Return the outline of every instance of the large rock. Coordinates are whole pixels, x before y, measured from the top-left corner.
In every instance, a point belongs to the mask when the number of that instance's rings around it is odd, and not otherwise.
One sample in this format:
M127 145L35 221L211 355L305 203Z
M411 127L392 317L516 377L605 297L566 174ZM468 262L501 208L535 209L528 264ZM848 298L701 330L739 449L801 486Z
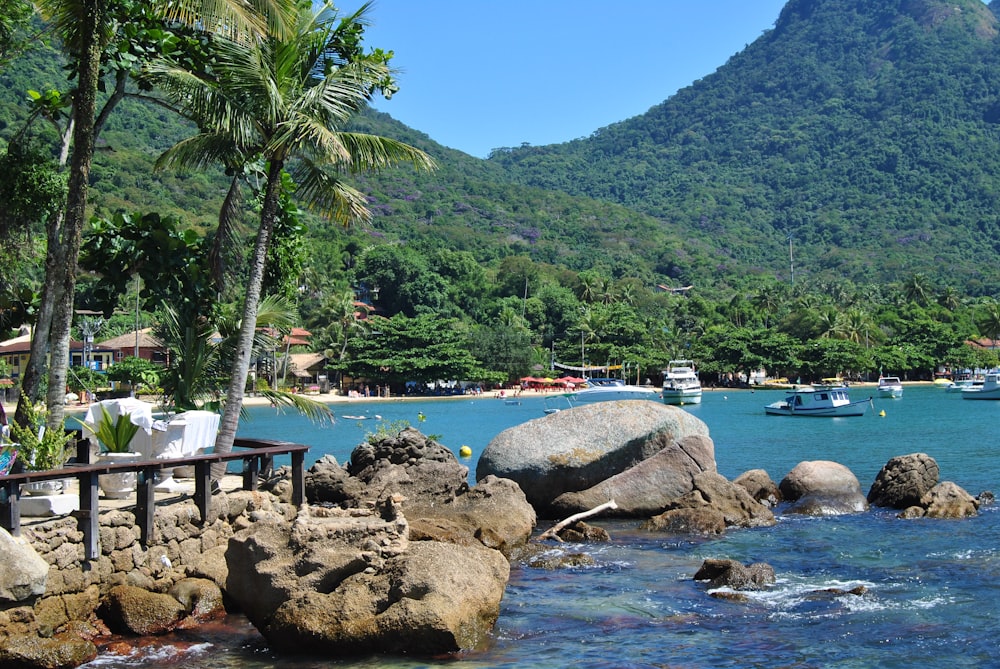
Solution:
M762 590L776 582L775 572L768 563L753 563L747 566L735 560L710 558L703 561L702 565L692 578L697 581L708 581L711 587L727 587L737 590Z
M855 475L846 467L838 463L829 461L806 461L798 464L779 484L779 490L786 500L793 502L787 509L787 513L798 513L808 515L836 515L863 512L869 508L867 500L861 492L860 485Z
M111 588L106 597L102 609L104 619L113 630L140 635L152 635L163 634L175 630L186 614L185 606L175 598L167 594L154 593L138 587L127 585L119 585Z
M394 532L371 518L367 527L342 516L331 519L300 517L291 528L279 524L240 533L230 541L229 593L243 608L253 623L277 650L336 655L378 651L382 652L445 653L478 646L495 622L510 569L504 555L480 545L462 546L432 541L407 542L399 530L405 531L405 523Z
M689 481L696 472L715 469L714 452L701 450L697 461L676 445L683 440L693 437L709 438L708 428L702 421L680 408L649 401L611 401L582 406L559 412L507 429L493 439L480 458L476 473L478 480L490 475L514 480L523 490L528 501L540 514L556 517L553 501L563 493L584 491L630 469L663 450L671 448L676 462L684 461L684 473L678 474L673 485L683 488L677 481ZM614 483L621 493L649 488L637 476ZM666 469L651 465L649 472L661 476ZM608 500L608 494L601 495L599 487L595 492L601 503ZM582 501L568 504L574 508L588 504Z
M22 669L58 669L76 667L93 660L97 657L97 649L94 643L69 633L43 638L36 635L18 635L7 638L0 645L0 666Z
M20 538L15 538L8 532L0 527L0 553L4 559L0 560L0 601L11 602L19 602L45 593L49 569L49 565L31 546L28 542Z
M465 545L477 543L499 550L507 556L529 539L536 520L534 511L521 490L512 480L489 477L470 489L467 482L469 469L459 463L451 451L409 427L398 434L356 447L347 466L341 466L332 457L325 457L315 463L306 477L307 497L314 502L334 503L343 508L370 508L387 495L394 495L396 504L410 523L410 531L414 540L430 539Z
M774 525L776 521L770 509L753 498L743 487L729 481L716 472L704 472L693 478L693 490L671 502L665 512L654 517L644 525L645 529L676 533L685 532L699 534L719 534L727 527L758 527Z
M925 509L925 517L934 518L965 518L977 515L979 505L977 500L958 485L948 480L935 486L920 499L920 506Z
M563 493L552 502L552 511L559 516L566 516L595 507L611 499L615 500L617 508L605 514L621 517L648 517L664 510L674 500L692 490L694 477L705 471L715 471L714 444L707 436L695 435L682 438L623 472L615 475L586 490Z
M874 506L902 509L919 504L922 497L938 483L940 472L938 465L932 457L923 453L916 453L892 458L883 466L870 489L867 498L868 502Z

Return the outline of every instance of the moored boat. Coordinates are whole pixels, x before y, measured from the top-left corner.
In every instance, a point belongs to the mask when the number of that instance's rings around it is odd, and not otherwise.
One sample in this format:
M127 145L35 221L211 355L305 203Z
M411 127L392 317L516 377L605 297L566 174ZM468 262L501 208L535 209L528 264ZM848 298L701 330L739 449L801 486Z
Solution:
M671 360L668 364L668 368L664 373L664 378L661 396L664 403L670 405L697 404L701 402L702 392L700 381L695 370L693 360Z
M973 386L969 388L964 388L960 391L962 399L985 400L1000 400L1000 372L996 371L991 371L985 375L984 383L980 386Z
M611 378L593 378L587 380L587 388L565 395L573 405L596 402L618 400L657 400L659 393L658 389L642 386L625 384L622 380Z
M903 387L899 377L887 376L879 378L877 391L879 397L886 398L900 398L903 394Z
M765 413L769 415L835 417L863 416L871 404L871 398L852 402L846 386L823 386L817 387L807 386L791 390L784 399L765 406Z

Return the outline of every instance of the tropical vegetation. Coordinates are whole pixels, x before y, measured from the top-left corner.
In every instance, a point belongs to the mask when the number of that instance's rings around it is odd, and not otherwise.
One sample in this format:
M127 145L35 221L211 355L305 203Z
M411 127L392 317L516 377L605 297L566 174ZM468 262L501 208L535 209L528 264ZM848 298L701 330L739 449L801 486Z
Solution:
M791 379L892 374L929 379L938 369L997 366L995 342L1000 336L1000 276L996 268L996 187L1000 76L1000 21L980 0L866 3L861 0L790 1L773 28L714 73L643 114L559 146L499 148L485 162L439 146L426 136L366 107L374 96L395 92L390 51L361 48L371 6L342 15L331 7L275 2L244 18L238 35L206 33L191 11L166 18L158 4L111 3L100 27L78 22L77 2L51 0L48 14L75 80L67 82L56 60L19 47L18 36L31 26L22 11L0 26L0 54L20 53L0 75L0 125L6 181L0 185L0 253L15 271L0 278L0 328L32 323L38 344L65 351L72 305L105 313L107 337L154 324L173 354L156 383L173 408L225 405L224 440L233 436L251 361L274 365L277 337L303 324L335 377L405 390L408 383L460 379L486 384L512 384L525 375L557 375L568 368L603 367L635 380L655 382L671 358L694 358L707 382L741 382L758 369ZM47 390L55 421L67 380L55 360L47 376L33 367L20 378L26 399L37 400Z

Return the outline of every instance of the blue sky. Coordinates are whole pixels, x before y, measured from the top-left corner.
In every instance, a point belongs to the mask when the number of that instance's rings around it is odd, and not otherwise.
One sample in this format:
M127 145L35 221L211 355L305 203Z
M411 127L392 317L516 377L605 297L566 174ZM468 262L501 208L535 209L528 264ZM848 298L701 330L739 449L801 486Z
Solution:
M621 0L615 3L590 0L375 0L364 44L393 51L400 91L390 100L377 100L375 107L446 146L484 158L493 148L557 143L588 136L599 128L643 113L695 81L711 73L774 25L785 0ZM361 3L339 0L341 12L354 11Z

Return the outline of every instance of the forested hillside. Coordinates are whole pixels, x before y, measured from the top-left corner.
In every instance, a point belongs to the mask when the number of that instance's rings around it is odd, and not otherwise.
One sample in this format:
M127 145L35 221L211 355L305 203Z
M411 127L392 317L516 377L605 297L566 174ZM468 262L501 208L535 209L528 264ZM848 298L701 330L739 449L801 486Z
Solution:
M972 294L997 292L996 261L1000 237L997 176L1000 166L1000 46L996 16L980 0L940 1L791 0L772 29L714 73L641 116L601 129L589 138L555 146L519 148L495 152L490 161L506 168L516 182L620 203L659 218L663 226L683 236L709 232L720 256L718 266L725 274L747 268L788 276L788 235L794 239L799 277L847 276L862 282L895 280L914 272L925 272ZM681 263L684 281L704 281L709 268Z
M364 128L403 139L433 154L441 168L430 176L397 169L359 184L371 196L374 236L472 251L483 264L516 254L576 270L600 265L615 277L634 276L648 283L699 284L708 288L754 273L790 279L788 239L791 235L799 280L847 277L859 283L899 281L917 271L972 295L996 293L1000 282L993 267L1000 238L997 175L1000 171L1000 45L996 16L980 0L936 1L791 0L772 29L714 73L638 117L596 131L588 138L558 145L499 150L486 162L442 147L426 136L376 112L359 121ZM112 117L94 175L98 209L156 209L210 222L224 194L224 184L198 175L151 174L150 161L186 129L167 111L132 106ZM24 116L23 91L58 84L53 58L36 55L3 72L0 132L8 136ZM313 227L319 247L341 233L317 222Z

